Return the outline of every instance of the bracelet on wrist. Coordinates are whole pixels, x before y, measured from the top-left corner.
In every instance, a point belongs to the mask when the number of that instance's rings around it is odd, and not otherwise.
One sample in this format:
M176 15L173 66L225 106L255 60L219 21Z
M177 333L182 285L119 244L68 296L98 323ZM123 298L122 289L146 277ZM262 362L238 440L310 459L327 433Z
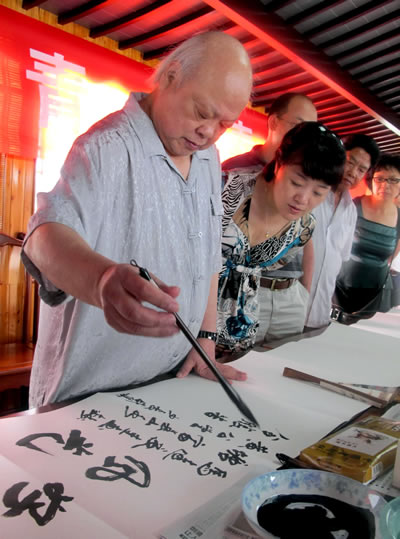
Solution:
M198 334L197 338L205 338L211 340L215 342L217 341L217 333L209 331L200 330Z

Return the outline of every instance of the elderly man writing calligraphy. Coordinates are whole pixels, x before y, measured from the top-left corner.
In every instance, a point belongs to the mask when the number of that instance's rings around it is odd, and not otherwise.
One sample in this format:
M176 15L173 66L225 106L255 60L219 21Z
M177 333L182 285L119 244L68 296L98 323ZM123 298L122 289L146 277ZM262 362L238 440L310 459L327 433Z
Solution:
M38 195L38 210L31 220L22 255L26 268L38 280L42 299L39 332L31 378L30 405L36 406L98 391L140 383L177 368L179 378L193 370L204 377L214 377L177 327L173 313L178 312L210 356L214 357L214 342L210 339L216 328L217 275L220 268L220 231L222 208L220 198L220 167L214 143L237 118L249 99L252 82L251 66L246 51L238 41L223 33L211 32L193 37L178 47L159 67L154 78L154 88L151 94L130 96L124 108L100 121L75 141L61 172L61 178L52 192ZM162 289L143 279L129 262L132 258L151 272ZM221 364L222 373L230 379L245 380L245 374Z

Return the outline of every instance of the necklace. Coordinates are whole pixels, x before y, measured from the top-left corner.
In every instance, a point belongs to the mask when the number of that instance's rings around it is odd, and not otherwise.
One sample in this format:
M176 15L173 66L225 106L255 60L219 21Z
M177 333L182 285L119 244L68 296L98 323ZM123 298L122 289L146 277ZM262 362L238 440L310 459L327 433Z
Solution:
M265 235L266 239L267 239L278 236L288 225L289 221L287 221L278 231L274 233L266 232Z

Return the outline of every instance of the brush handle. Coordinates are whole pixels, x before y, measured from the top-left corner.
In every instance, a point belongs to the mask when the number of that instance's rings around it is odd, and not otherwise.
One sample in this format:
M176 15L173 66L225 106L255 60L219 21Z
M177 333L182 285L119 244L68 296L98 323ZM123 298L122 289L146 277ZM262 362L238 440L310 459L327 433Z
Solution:
M364 392L348 387L344 385L329 381L291 368L285 367L283 372L283 376L304 381L315 383L325 388L344 395L367 403L377 407L382 407L388 403L385 400L369 395Z
M232 401L243 415L251 422L259 427L258 422L250 410L233 387L228 382L220 372L214 363L209 357L200 345L192 333L177 313L174 313L175 318L178 326L184 334L187 339L219 381L222 387ZM136 261L132 260L129 263L139 269L139 275L146 280L158 287L157 283L152 278L148 270L137 265Z
M209 357L177 313L175 313L175 316L178 326L184 334L193 347L205 362L216 377L227 394L232 401L245 416L252 422L259 426L258 422L250 410L233 387L219 371L214 363Z

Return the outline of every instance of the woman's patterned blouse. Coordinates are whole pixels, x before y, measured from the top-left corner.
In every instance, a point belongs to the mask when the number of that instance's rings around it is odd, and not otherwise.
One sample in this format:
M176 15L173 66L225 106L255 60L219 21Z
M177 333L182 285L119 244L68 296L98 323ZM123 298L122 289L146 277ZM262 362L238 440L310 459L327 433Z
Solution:
M295 221L291 221L279 237L273 236L254 246L250 246L248 234L248 219L250 210L252 193L255 185L257 172L252 172L247 169L237 169L230 172L222 196L224 208L222 245L223 268L219 275L217 331L218 335L217 343L219 350L232 351L244 350L254 345L258 326L258 315L259 309L258 298L261 270L275 270L288 263L298 250L302 248L311 237L315 224L315 218L309 213Z

